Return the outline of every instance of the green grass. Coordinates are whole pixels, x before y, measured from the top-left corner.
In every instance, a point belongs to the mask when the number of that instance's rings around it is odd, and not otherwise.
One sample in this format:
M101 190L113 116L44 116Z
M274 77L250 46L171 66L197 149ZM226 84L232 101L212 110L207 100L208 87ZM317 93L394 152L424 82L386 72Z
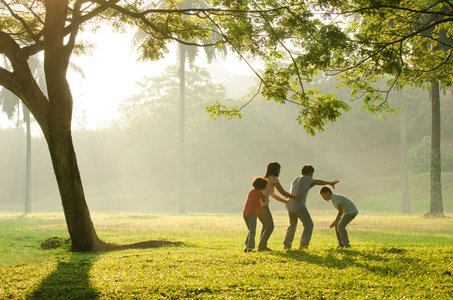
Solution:
M0 299L249 299L453 299L453 277L445 273L450 267L453 272L453 218L430 219L419 216L399 216L372 214L361 214L348 226L352 249L337 249L334 233L328 226L335 216L333 211L315 211L311 213L316 224L310 249L303 251L282 251L282 243L288 222L286 214L274 214L276 228L268 245L276 251L263 253L242 253L246 232L245 225L240 215L191 214L186 216L129 214L125 213L93 214L93 220L99 236L105 241L123 244L153 239L161 239L184 242L184 246L102 253L72 253L66 248L51 250L40 250L40 243L50 237L69 237L62 214L35 214L28 216L0 214ZM300 227L296 235L302 234Z

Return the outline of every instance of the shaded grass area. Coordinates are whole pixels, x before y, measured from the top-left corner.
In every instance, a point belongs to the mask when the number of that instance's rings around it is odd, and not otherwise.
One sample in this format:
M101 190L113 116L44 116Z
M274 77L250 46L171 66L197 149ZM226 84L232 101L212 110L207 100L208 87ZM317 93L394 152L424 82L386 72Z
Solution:
M315 228L310 249L305 251L283 251L282 243L288 222L284 214L274 214L276 228L268 245L276 251L261 253L242 253L246 232L241 215L201 215L171 216L135 215L123 213L93 214L93 221L101 238L106 241L120 244L133 243L145 240L166 240L183 242L183 246L148 249L135 249L102 253L72 253L66 248L43 250L39 247L40 242L52 236L68 236L62 215L41 214L24 217L16 215L0 215L0 226L4 232L0 237L0 299L241 299L403 299L452 299L453 277L445 271L453 267L453 222L452 218L430 219L419 216L402 216L360 214L349 226L350 239L353 245L351 249L336 249L334 232L327 227L335 216L328 212L312 212ZM299 227L296 235L302 234Z

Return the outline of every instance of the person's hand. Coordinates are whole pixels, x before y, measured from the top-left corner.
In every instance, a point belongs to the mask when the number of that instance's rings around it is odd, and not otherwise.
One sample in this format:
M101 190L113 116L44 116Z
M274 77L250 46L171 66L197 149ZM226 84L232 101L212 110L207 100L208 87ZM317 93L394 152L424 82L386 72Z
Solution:
M294 200L299 201L303 200L302 199L302 197L300 196L295 196Z
M332 188L336 189L335 188L335 183L336 185L339 181L340 180L336 179L332 181L328 184L332 186Z
M334 222L328 227L330 228L334 228L336 225L336 223Z

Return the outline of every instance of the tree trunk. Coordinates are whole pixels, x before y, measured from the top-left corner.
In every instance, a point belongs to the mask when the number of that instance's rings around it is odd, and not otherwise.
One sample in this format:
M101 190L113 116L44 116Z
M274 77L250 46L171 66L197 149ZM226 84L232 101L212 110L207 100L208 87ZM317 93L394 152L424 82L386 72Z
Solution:
M410 214L411 210L409 198L409 186L407 160L407 146L406 123L406 118L405 111L406 107L404 99L402 99L401 94L401 90L399 93L401 113L400 116L400 139L401 161L401 169L402 187L402 191L401 214Z
M185 68L186 58L185 45L179 44L180 50L180 66L179 70L180 80L180 177L179 200L179 212L184 215L185 211Z
M86 202L71 135L71 129L73 100L69 85L66 78L66 74L72 49L64 44L65 37L64 30L66 19L68 0L46 0L46 14L44 36L46 42L44 52L44 64L48 95L50 105L47 118L46 126L41 126L48 145L54 170L56 177L69 234L72 241L72 251L97 251L102 250L106 244L98 238L91 219L88 207Z
M32 212L31 201L31 140L30 111L24 105L24 118L26 125L27 144L26 147L26 170L25 191L25 214L28 214Z
M57 181L69 234L72 242L72 251L95 251L104 250L106 244L98 238L91 219L89 210L86 202L76 158L70 131L60 130L58 124L51 124L50 136L48 140L48 144L52 162Z
M440 100L439 82L433 82L431 85L431 94L432 116L431 145L431 163L430 178L431 182L430 205L430 214L437 215L442 215L443 213L442 193L441 186L441 154L440 147L441 143Z

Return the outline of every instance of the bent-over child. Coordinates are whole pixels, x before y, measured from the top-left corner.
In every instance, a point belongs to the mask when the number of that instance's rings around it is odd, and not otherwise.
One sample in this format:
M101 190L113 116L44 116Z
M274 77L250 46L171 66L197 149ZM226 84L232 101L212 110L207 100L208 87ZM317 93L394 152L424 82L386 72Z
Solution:
M335 228L336 235L338 242L338 247L341 248L345 247L347 248L351 247L348 237L346 226L358 215L358 210L354 204L351 200L344 196L339 194L335 194L327 187L322 187L320 190L320 194L324 200L328 201L331 200L333 205L338 211L338 213L335 220L331 223L330 228Z
M258 213L263 202L264 198L262 191L265 189L268 183L267 179L260 177L256 177L252 183L253 189L249 191L243 210L243 217L248 229L248 234L245 243L246 247L244 252L251 252L255 247L255 241L257 222Z

